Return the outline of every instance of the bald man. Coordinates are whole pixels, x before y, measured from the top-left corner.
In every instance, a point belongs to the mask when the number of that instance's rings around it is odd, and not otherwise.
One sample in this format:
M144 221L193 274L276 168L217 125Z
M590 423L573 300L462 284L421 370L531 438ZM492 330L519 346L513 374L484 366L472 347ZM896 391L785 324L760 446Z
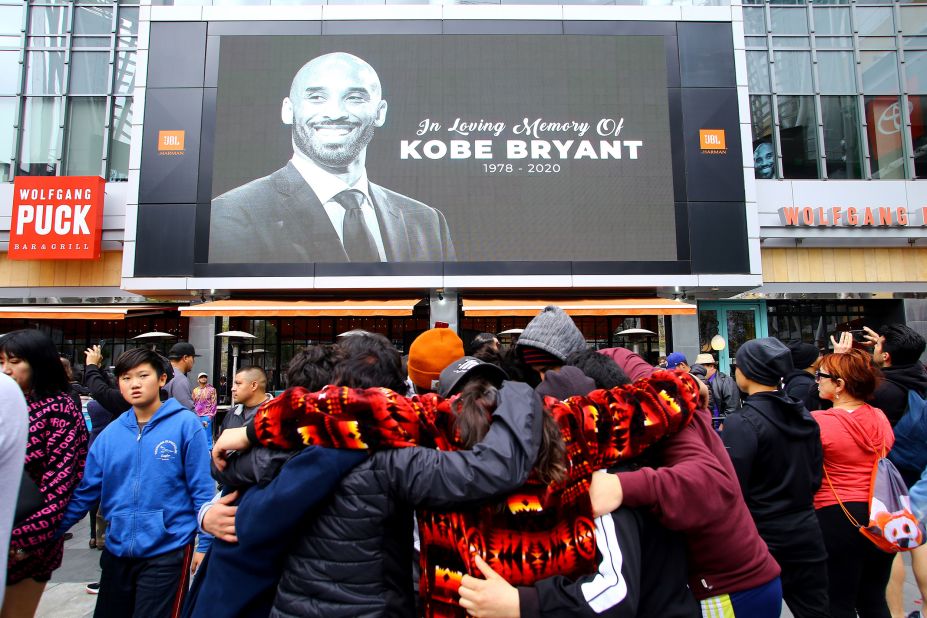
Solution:
M284 168L214 198L211 211L209 263L401 262L410 261L448 261L456 259L446 220L440 211L368 181L366 166L366 149L377 129L385 124L388 109L376 71L364 60L346 53L330 53L312 59L297 72L281 108L281 121L291 127L293 156Z

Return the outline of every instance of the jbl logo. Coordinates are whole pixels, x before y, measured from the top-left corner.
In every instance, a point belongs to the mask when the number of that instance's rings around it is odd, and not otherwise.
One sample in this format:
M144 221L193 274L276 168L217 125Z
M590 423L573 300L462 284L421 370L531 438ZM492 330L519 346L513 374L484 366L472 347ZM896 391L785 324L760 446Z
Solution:
M158 152L175 152L184 150L185 131L181 130L172 130L170 131L159 131L158 138Z
M699 131L700 135L700 149L705 150L726 150L725 130L721 129L702 129Z

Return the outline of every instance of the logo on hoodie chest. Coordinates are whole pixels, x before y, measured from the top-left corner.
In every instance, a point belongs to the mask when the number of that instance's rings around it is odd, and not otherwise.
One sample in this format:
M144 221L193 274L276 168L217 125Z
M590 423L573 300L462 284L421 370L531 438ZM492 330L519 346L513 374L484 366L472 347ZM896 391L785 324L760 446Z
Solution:
M156 458L162 461L171 461L175 459L179 452L177 444L171 440L164 440L157 444L154 450L154 454Z

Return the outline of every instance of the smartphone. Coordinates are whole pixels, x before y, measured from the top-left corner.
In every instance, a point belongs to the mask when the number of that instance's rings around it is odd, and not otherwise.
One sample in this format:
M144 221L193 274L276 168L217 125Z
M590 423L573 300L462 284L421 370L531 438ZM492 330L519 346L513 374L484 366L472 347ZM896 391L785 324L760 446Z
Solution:
M854 342L861 343L866 342L866 331L862 329L853 329L849 331L852 334Z
M106 344L106 340L104 339L100 339L97 344L101 349L102 350Z

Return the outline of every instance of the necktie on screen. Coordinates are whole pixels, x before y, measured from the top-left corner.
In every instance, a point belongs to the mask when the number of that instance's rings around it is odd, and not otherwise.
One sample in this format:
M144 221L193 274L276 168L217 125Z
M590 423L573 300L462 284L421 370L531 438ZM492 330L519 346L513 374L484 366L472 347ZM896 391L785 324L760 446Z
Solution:
M343 224L343 245L351 262L379 262L379 255L375 243L366 224L361 206L364 196L359 190L345 190L331 198L345 209Z

